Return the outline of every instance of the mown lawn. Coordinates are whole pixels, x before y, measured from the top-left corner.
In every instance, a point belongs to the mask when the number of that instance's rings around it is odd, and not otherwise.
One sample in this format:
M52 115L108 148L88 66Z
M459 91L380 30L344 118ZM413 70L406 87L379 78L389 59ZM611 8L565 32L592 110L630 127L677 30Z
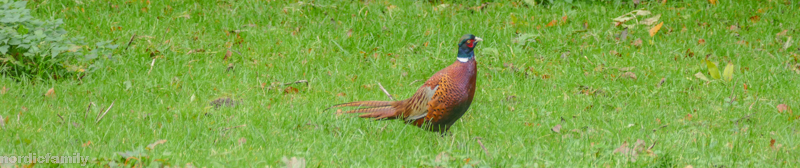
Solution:
M26 155L30 153L60 155L80 154L92 157L91 166L135 165L161 165L209 167L248 165L255 167L284 165L283 157L296 157L310 167L642 167L789 167L800 164L800 61L800 3L783 0L761 1L724 1L712 4L707 1L646 1L641 4L606 2L577 2L530 6L523 2L469 2L388 1L298 2L251 0L181 1L151 0L38 0L27 4L37 18L62 18L71 35L82 36L91 44L109 39L120 46L99 70L79 80L40 81L20 84L9 77L0 77L0 115L5 119L0 128L0 155ZM479 71L475 100L470 108L445 137L394 121L370 121L324 109L335 104L360 100L389 100L378 86L379 82L396 98L409 98L430 75L455 61L457 39L468 32L483 38L476 51ZM731 80L714 78L705 61L714 62L722 74L729 63L733 66ZM616 27L614 19L637 9L651 12L647 15L639 15ZM649 25L644 21L657 15L661 18ZM44 96L51 87L55 94ZM283 84L303 80L308 83Z

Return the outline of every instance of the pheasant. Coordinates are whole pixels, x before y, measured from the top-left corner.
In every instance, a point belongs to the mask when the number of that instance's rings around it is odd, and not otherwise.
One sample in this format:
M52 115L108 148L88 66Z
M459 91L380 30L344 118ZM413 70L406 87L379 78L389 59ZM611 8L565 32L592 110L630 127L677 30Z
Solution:
M359 101L335 105L329 108L350 107L360 107L362 108L343 112L346 113L365 113L358 117L364 118L385 119L402 119L407 123L430 131L444 133L448 132L449 128L467 111L471 104L474 97L477 71L474 49L482 39L471 34L466 34L459 40L457 59L453 64L437 72L424 83L416 92L413 96L407 99L398 101Z

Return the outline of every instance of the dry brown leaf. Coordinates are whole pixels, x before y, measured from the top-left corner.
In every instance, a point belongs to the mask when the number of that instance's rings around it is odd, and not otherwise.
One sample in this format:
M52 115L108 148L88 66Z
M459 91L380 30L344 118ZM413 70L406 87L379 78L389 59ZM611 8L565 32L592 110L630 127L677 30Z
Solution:
M776 37L779 37L786 36L786 35L788 32L787 28L786 30L785 28L784 30L776 34Z
M341 97L346 96L346 94L342 92L339 93L335 96Z
M659 31L663 24L663 22L661 22L649 30L649 33L651 37L653 36Z
M555 26L555 24L558 22L556 21L558 20L554 19L546 25L546 27L550 27Z
M757 16L753 16L749 18L752 22L758 22L760 20L760 16L756 15Z
M631 42L631 46L632 45L635 47L640 47L642 44L643 43L641 39L639 38L637 38L637 39Z
M630 148L628 148L628 143L626 140L621 146L614 150L614 153L619 153L626 154L626 155L630 153Z
M449 156L446 152L442 152L436 156L435 161L435 162L439 163L443 161L447 161L449 160Z
M705 44L705 40L703 39L699 39L698 42L698 44L702 44L700 45Z
M8 89L4 86L0 89L0 94L6 94Z
M224 56L223 61L227 61L228 57L229 59L232 54L231 50L229 48L226 52L226 54Z
M789 107L785 104L780 104L776 106L778 107L777 108L779 112L780 113L781 113L787 110L788 108Z
M708 0L710 4L711 3L712 5L716 5L717 4L717 0Z
M87 142L82 144L82 147L86 147L92 144L92 141L87 141Z
M620 77L625 78L626 78L635 79L633 80L637 79L637 75L636 77L635 73L631 72L626 72L622 74L621 73Z
M566 22L568 18L568 16L564 15L566 16L562 16L562 22Z
M54 88L50 88L44 95L47 97L54 97L55 95L55 93Z
M238 141L239 145L241 145L245 144L247 140L245 139L247 138L241 137Z
M776 141L775 139L771 139L770 141L770 145L768 145L772 148L774 148Z
M731 25L728 29L732 31L737 31L739 28L735 25Z
M686 119L687 121L691 121L693 117L693 116L690 112L688 115L687 113Z
M162 144L163 144L168 140L162 139L148 145L147 144L147 148L145 149L152 150L156 147L155 146Z
M553 132L559 133L561 128L563 127L559 124L555 126L551 129Z
M659 14L657 15L656 15L650 18L645 19L641 22L639 23L643 24L648 25L648 26L654 24L660 19L661 15Z
M290 94L297 93L300 91L298 89L290 86L288 86L288 87L284 89L284 93L286 94Z

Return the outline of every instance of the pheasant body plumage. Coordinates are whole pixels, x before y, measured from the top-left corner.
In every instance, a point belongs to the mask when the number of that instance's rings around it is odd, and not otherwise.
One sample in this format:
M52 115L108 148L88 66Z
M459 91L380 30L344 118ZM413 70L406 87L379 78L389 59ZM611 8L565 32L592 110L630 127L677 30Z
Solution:
M413 96L407 99L398 101L362 101L346 103L333 106L330 108L345 107L363 107L360 109L351 110L344 113L366 113L358 116L364 118L387 119L403 119L407 124L411 124L425 129L430 131L441 132L446 132L469 108L474 97L477 71L477 64L475 60L474 51L476 44L483 40L473 35L469 34L464 36L460 40L457 61L432 75L416 92Z

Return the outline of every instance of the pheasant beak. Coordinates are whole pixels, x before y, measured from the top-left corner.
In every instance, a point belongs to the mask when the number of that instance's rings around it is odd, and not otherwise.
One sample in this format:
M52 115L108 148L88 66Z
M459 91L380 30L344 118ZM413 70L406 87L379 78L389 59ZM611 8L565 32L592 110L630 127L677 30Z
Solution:
M483 39L479 37L475 37L476 42L480 42L484 40Z

